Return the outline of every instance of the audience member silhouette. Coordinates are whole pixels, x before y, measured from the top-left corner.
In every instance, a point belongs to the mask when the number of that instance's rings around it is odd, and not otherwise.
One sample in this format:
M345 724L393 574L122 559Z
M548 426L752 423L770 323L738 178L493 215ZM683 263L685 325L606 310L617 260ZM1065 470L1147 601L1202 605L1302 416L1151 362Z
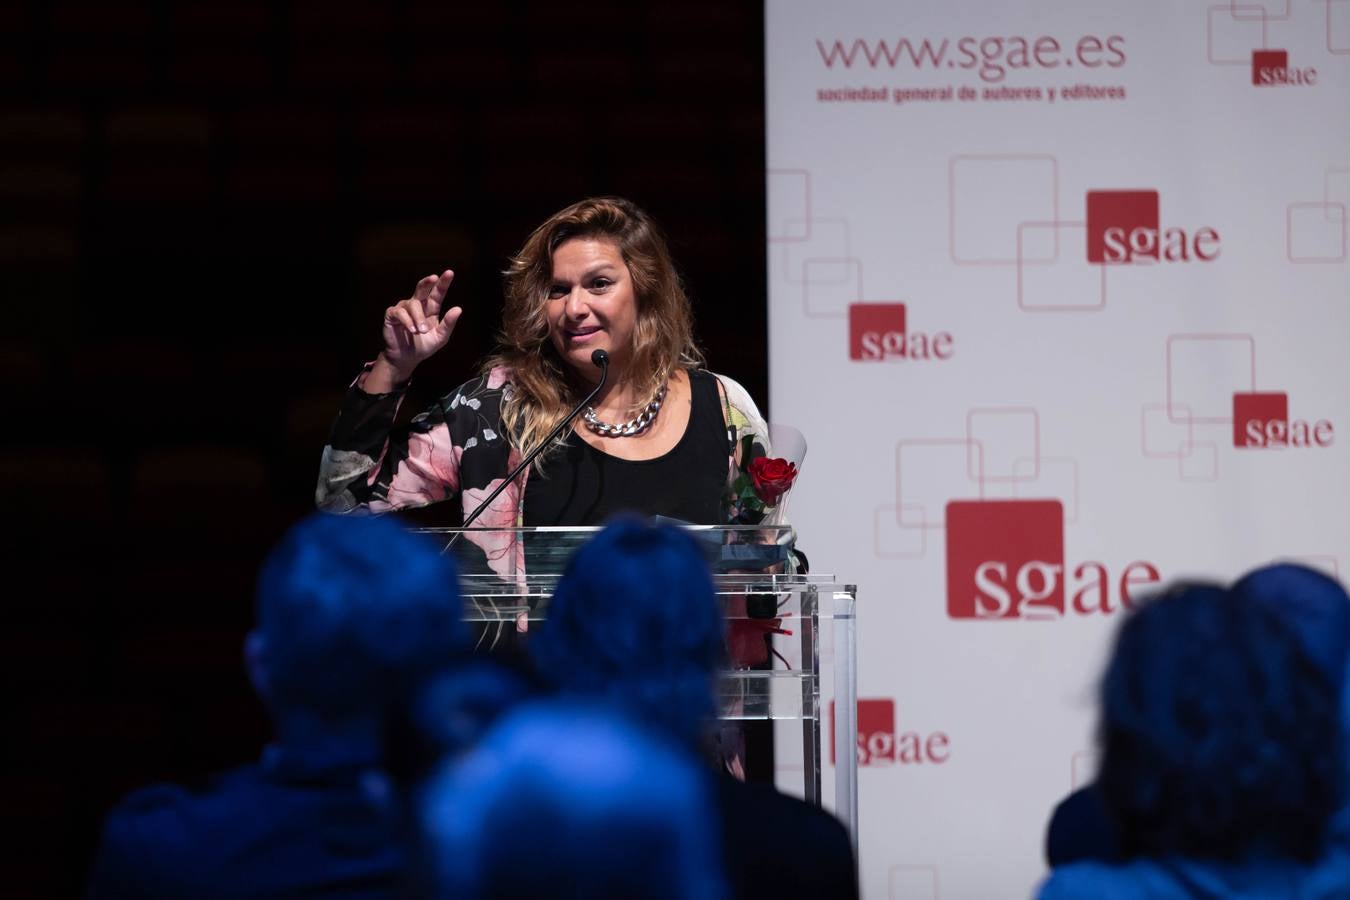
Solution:
M566 695L602 701L671 736L693 755L707 756L704 743L716 721L716 682L725 665L725 624L707 564L691 538L676 529L620 520L608 527L574 555L558 585L542 627L532 635L529 649L542 676ZM714 776L730 885L734 897L810 898L857 897L857 879L851 843L843 826L829 814L767 786L746 784L723 773Z
M480 745L431 779L418 803L432 896L449 900L593 900L607 897L628 900L721 900L726 897L713 788L695 760L668 741L594 705L554 700L527 704L506 715Z
M1345 759L1340 805L1328 823L1324 839L1325 848L1308 894L1350 898L1350 596L1339 581L1320 571L1302 565L1283 563L1256 569L1235 583L1233 590L1237 597L1268 610L1283 628L1289 631L1313 669L1313 675L1340 697L1340 744L1326 748L1327 757Z
M1094 781L1074 791L1055 807L1046 831L1044 853L1047 865L1053 868L1081 861L1117 862L1121 860L1120 839L1099 784Z
M396 704L388 722L387 744L388 770L403 792L411 791L423 780L450 760L472 750L498 719L518 705L545 692L543 686L525 658L512 652L474 653L466 655L444 671L415 688L412 694Z
M386 518L342 518L316 514L293 528L265 562L258 585L256 629L247 637L245 653L250 678L274 721L275 739L257 763L226 773L200 793L169 785L140 790L122 802L106 819L92 873L89 895L95 898L386 897L401 878L407 855L397 797L384 770L386 719L391 701L408 693L466 650L455 566L432 545Z
M1328 857L1327 825L1344 800L1346 765L1341 707L1350 637L1350 608L1339 588L1322 594L1290 592L1292 584L1307 585L1306 575L1269 570L1248 576L1230 591L1214 585L1183 584L1145 603L1122 624L1101 688L1101 769L1095 786L1110 829L1099 850L1082 853L1087 859L1058 867L1042 888L1041 897L1319 897L1348 896Z

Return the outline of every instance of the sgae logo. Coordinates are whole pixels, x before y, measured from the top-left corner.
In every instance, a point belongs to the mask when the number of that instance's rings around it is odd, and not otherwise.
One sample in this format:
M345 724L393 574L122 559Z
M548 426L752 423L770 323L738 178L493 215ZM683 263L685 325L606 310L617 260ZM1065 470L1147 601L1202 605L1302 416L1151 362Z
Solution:
M854 303L849 306L849 358L856 361L907 360L948 360L954 352L954 339L950 333L941 331L931 334L907 328L906 306L902 303Z
M1286 448L1330 447L1334 439L1334 425L1328 420L1318 420L1314 423L1289 417L1287 393L1281 392L1234 393L1234 446L1240 448Z
M947 614L953 619L1058 619L1071 612L1078 615L1109 614L1131 606L1140 589L1160 581L1158 567L1146 561L1131 561L1114 579L1106 564L1090 560L1069 568L1064 559L1063 508L1059 500L985 500L948 502L946 509Z
M1263 49L1253 51L1252 62L1252 82L1254 86L1262 87L1271 86L1311 86L1317 84L1317 71L1314 67L1298 68L1288 66L1288 52L1284 50Z
M895 700L884 698L880 699L857 699L857 761L860 766L885 766L929 763L938 764L946 763L950 756L950 738L942 730L925 733L914 730L898 732L896 728ZM831 737L835 732L835 707L832 701L829 708ZM831 764L836 762L833 739L831 741Z
M1087 192L1087 258L1090 263L1105 264L1212 261L1220 254L1220 236L1213 227L1202 227L1189 234L1180 227L1161 228L1159 191L1154 190L1095 190Z

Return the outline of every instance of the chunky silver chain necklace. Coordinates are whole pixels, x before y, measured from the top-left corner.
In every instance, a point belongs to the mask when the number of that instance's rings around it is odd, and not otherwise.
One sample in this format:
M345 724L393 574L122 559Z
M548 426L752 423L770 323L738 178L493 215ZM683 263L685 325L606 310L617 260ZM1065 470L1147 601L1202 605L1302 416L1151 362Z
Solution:
M602 436L613 437L633 436L639 434L648 428L654 420L661 406L666 393L666 388L664 385L638 416L624 423L610 424L600 421L593 407L588 405L583 414L584 423L594 432Z

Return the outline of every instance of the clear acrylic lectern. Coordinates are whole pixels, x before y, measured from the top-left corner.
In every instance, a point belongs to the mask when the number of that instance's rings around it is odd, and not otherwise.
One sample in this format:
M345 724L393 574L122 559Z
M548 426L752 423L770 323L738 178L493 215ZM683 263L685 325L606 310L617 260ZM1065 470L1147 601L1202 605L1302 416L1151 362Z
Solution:
M721 716L725 721L768 720L774 723L776 764L779 787L833 810L857 840L855 619L856 587L828 575L796 574L789 552L795 535L788 526L680 526L704 549L727 620L730 667L719 684ZM546 619L553 590L573 552L601 529L593 527L537 527L506 529L420 529L445 545L460 561L466 617L474 621L485 645ZM833 709L834 725L829 755L837 762L826 766L822 753L822 723Z

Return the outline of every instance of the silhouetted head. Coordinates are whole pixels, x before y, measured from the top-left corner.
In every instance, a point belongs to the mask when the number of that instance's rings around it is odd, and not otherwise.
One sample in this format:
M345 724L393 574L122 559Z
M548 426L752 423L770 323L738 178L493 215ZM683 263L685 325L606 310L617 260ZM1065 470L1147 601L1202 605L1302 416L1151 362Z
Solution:
M1208 584L1181 584L1142 604L1122 625L1102 684L1101 736L1103 756L1099 779L1107 804L1120 827L1122 849L1127 856L1177 856L1234 859L1253 853L1275 853L1305 860L1317 856L1326 820L1341 802L1344 765L1339 711L1340 685L1329 682L1288 624L1290 608L1268 602L1250 602L1250 584L1236 593Z
M429 540L406 531L389 517L340 517L316 513L292 528L265 562L258 584L256 628L248 640L247 653L255 685L280 723L298 714L333 723L381 717L389 705L467 649L467 627L462 623L456 565Z
M531 639L530 651L540 673L566 695L609 698L684 741L697 742L716 714L715 681L725 661L725 625L708 566L693 540L676 529L626 519L610 525L575 554L558 585L542 627Z
M543 686L524 663L505 654L467 654L453 665L421 684L402 703L395 706L387 720L385 768L402 784L412 785L442 764L471 750L499 719L522 703L543 693Z
M1341 688L1350 652L1350 597L1339 581L1321 571L1294 563L1277 563L1256 569L1242 577L1232 588L1234 595L1265 610L1280 627L1287 630L1298 643L1310 663L1329 681Z
M720 836L710 777L681 750L593 705L555 702L527 705L508 715L474 751L430 780L419 805L427 873L434 887L431 896L467 900L533 900L537 898L625 898L629 900L713 900L727 896L720 852Z

